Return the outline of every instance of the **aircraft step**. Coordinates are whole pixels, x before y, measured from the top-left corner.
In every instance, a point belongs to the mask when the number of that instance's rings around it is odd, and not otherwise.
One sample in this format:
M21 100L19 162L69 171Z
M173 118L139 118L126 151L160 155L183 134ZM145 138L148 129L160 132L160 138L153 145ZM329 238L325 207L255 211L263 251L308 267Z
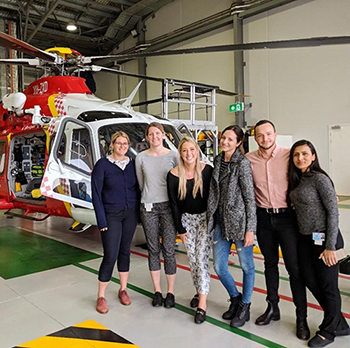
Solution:
M27 220L36 221L43 221L47 219L52 214L46 214L44 217L40 218L33 216L27 215L31 213L37 213L30 210L23 211L25 212L23 214L10 211L13 209L9 209L3 214L6 215L8 217L17 217L22 218Z

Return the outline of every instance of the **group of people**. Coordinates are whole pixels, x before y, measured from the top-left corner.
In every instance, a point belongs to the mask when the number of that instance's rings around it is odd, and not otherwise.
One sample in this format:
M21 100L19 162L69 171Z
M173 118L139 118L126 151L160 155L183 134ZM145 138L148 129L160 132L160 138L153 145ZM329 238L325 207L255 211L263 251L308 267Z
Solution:
M214 268L229 296L230 307L222 316L233 327L240 327L250 320L250 307L255 278L253 247L256 234L264 259L267 294L267 310L255 320L255 325L267 325L273 320L280 320L278 288L279 284L279 248L281 249L290 280L290 285L296 310L296 336L302 340L309 340L308 347L323 347L333 342L336 336L350 335L350 329L341 312L341 301L338 285L338 268L336 250L343 247L343 240L338 227L337 199L332 181L320 167L315 148L308 140L297 141L290 150L279 147L276 143L277 134L274 124L267 120L261 120L255 125L254 134L259 149L244 155L242 148L244 134L240 126L229 126L223 130L220 140L221 153L214 159L214 167L200 161L200 150L194 139L185 136L181 141L177 152L167 149L163 144L165 133L161 123L151 122L144 132L150 148L140 153L134 161L126 156L130 141L128 135L123 132L117 132L112 136L111 143L112 154L97 161L92 173L92 198L103 246L104 254L99 271L99 283L96 310L101 313L108 313L105 292L116 262L120 278L120 289L118 295L123 305L131 305L131 300L127 292L131 243L140 213L148 248L148 264L154 289L152 306L171 308L175 305L175 281L176 269L175 246L177 233L186 247L195 293L190 302L191 308L197 308L194 320L197 324L205 322L210 280L209 255L213 248ZM310 340L310 332L307 322L307 310L306 287L310 290L324 311L324 317L315 336ZM243 292L238 291L234 278L228 269L228 260L233 243L235 247L243 273ZM163 299L160 282L161 276L161 251L163 256L167 287L166 295Z

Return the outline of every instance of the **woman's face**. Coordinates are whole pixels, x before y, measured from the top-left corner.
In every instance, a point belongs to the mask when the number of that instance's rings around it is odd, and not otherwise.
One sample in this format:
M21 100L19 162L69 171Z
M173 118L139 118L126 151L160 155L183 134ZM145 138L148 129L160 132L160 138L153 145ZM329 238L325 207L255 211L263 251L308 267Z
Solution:
M231 152L233 153L236 149L239 145L240 147L241 141L237 143L237 138L236 133L232 130L226 130L222 135L220 141L220 146L222 150L226 153L226 152L230 153Z
M311 149L306 145L300 145L302 146L298 146L294 149L293 156L293 162L295 166L303 172L309 171L309 168L312 163L315 159L315 154L311 154Z
M148 135L146 137L151 147L153 147L162 146L163 144L164 134L159 128L155 127L150 127L148 131Z
M199 153L198 149L197 148L192 142L188 141L187 141L183 143L181 148L180 155L183 160L185 164L191 164L195 163L198 157Z
M129 146L128 139L124 137L121 136L116 138L112 146L113 152L115 154L119 156L125 156L126 152L127 153Z

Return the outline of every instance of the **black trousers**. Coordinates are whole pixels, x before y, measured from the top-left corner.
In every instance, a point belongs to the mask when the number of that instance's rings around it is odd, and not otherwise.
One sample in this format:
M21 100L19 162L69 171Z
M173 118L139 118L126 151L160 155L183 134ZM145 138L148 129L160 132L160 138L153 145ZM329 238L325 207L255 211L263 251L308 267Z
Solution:
M316 245L312 239L312 235L299 235L298 255L301 268L301 272L307 286L314 296L324 311L324 317L319 329L318 333L329 340L335 338L335 331L345 330L349 327L341 312L341 298L338 287L339 264L329 267L319 257L325 248L324 245ZM338 233L336 248L342 248L344 244L341 234Z
M102 241L104 254L102 262L100 266L98 279L102 282L108 282L111 278L116 261L117 263L118 272L128 272L130 264L130 250L131 244L138 221L138 207L134 207L128 209L116 211L110 210L106 210L106 215L108 230L100 232Z
M282 252L285 264L290 280L290 285L294 303L296 307L296 311L297 319L301 320L306 318L307 314L307 309L306 288L300 274L297 254L298 236L299 234L295 212L292 210L282 213L276 214L271 214L261 208L257 208L257 238L260 249L264 257L265 273L265 278L267 290L267 300L276 304L279 300L278 292L279 284L279 272L278 268L279 256L279 245Z

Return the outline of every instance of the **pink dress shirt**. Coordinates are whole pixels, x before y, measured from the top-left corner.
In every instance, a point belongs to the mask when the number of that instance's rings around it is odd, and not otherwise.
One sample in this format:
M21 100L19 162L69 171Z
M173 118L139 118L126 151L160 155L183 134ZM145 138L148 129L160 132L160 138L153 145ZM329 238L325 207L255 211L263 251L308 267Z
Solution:
M289 149L280 147L277 144L270 158L265 158L260 150L260 149L246 154L246 157L250 160L252 169L257 206L263 208L286 208L287 206L288 173Z

